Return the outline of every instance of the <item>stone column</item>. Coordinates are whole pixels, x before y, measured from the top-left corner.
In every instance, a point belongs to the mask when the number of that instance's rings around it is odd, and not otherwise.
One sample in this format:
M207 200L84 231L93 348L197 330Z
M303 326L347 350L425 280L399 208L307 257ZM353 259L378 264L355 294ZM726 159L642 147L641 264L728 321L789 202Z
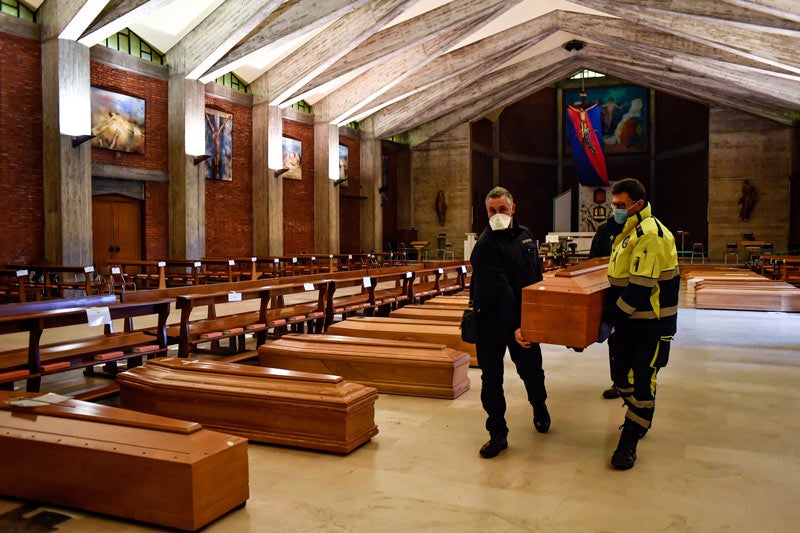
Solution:
M267 73L253 82L251 86L254 96L252 125L253 137L252 169L253 203L253 253L258 256L271 255L282 255L284 250L283 239L283 178L275 176L275 171L283 167L282 146L282 113L279 107L269 105Z
M169 258L199 259L205 255L205 175L206 161L194 164L194 156L201 155L205 152L205 96L204 85L199 81L186 79L180 69L173 71L171 67L168 92L169 192Z
M92 229L91 148L89 141L73 148L72 141L74 136L90 134L90 55L87 47L76 42L60 39L43 31L42 52L43 161L45 248L45 259L53 264L82 265L92 264Z
M383 227L380 189L382 178L382 164L381 141L373 135L372 118L366 118L362 124L362 132L360 148L360 182L363 194L368 197L360 202L360 246L362 251L381 251L383 244Z
M340 253L340 238L339 201L338 188L333 186L334 180L338 178L339 140L338 127L334 124L315 118L314 131L315 150L314 157L314 207L315 231L314 235L315 253L321 254Z

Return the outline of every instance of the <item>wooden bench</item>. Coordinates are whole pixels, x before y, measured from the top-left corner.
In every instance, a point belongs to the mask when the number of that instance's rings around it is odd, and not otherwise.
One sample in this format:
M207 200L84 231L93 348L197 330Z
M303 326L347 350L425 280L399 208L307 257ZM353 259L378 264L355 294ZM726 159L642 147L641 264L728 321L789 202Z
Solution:
M139 364L143 355L151 356L167 352L166 323L170 308L171 300L160 300L131 304L118 304L114 295L11 304L0 306L0 333L12 333L27 332L29 346L0 352L0 383L6 388L13 387L13 381L26 379L28 391L39 391L41 376L68 370L111 363L133 357L133 364ZM114 333L110 326L105 326L102 333L82 338L41 345L42 334L46 330L67 326L87 325L87 309L108 308L110 320L124 320L126 331ZM131 328L133 317L157 315L156 337Z
M192 351L198 351L197 344L224 339L230 339L232 351L236 353L245 351L245 334L249 332L254 334L257 346L263 343L266 339L267 323L267 310L270 299L270 288L263 287L239 291L223 292L215 292L204 294L179 295L176 299L176 308L181 311L178 340L178 357L188 357ZM258 311L238 311L221 315L219 311L220 306L255 299L259 299ZM206 318L192 318L192 314L201 307L206 309Z
M387 393L450 399L456 398L469 388L468 368L470 360L469 354L458 351L441 344L387 340L331 335L300 335L290 334L260 347L258 353L261 366L306 372L330 373L375 388L382 393Z
M340 376L308 373L216 362L168 358L149 361L147 365L125 372L118 377L122 405L129 409L200 422L206 427L242 436L255 441L322 450L346 454L368 441L379 432L374 420L374 404L378 395L374 388L346 381Z
M369 317L374 313L375 305L375 290L372 277L368 276L332 279L326 306L326 327L333 323L335 315L339 315L343 321L349 316L353 316L360 311ZM356 288L359 292L352 292L351 288ZM342 293L347 290L347 294Z
M41 264L6 264L6 268L18 270L28 270L30 274L30 287L40 293L43 298L59 298L77 296L80 292L85 296L100 294L106 291L105 280L96 273L93 265L77 266Z
M142 260L114 260L106 262L109 267L114 266L121 268L123 275L134 278L137 287L140 289L162 289L166 288L166 261Z
M373 272L371 276L374 292L375 304L378 310L378 314L384 316L388 315L392 310L396 310L410 302L412 297L410 293L415 275L413 270L399 271L394 271L385 273L381 271Z
M433 343L445 345L456 350L470 354L470 366L477 366L475 345L466 343L461 340L459 324L450 322L404 319L399 319L388 317L356 317L346 321L337 323L330 326L327 331L329 334L378 339Z
M29 278L29 271L26 269L18 269L4 268L0 270L0 298L5 301L16 302L25 302L29 300L37 300L41 299L41 292L36 289L36 287L31 287L28 282Z
M205 429L200 424L75 400L30 407L9 404L14 398L31 399L42 395L0 391L0 454L3 458L3 474L0 478L0 494L16 498L36 501L145 522L172 529L197 530L226 513L245 504L249 496L248 479L248 449L246 439Z

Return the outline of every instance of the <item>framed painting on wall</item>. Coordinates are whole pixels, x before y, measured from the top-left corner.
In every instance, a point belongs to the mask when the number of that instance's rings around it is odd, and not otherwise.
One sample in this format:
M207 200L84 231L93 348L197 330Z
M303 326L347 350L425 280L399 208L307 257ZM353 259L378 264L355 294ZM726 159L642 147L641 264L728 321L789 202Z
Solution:
M282 137L283 163L283 167L289 170L281 175L285 178L300 180L302 177L301 163L302 159L302 142L298 140L286 137Z
M206 109L205 114L206 123L205 134L205 153L213 156L206 161L206 179L226 181L232 181L232 115L218 110Z
M649 92L648 88L633 85L595 88L586 89L586 106L596 103L600 107L601 115L601 135L603 152L607 154L628 153L642 153L648 150L649 130L648 126L649 106ZM564 106L581 104L580 90L576 89L564 90ZM569 138L564 146L570 146Z
M91 87L90 97L91 101L91 117L92 135L96 135L91 142L91 146L124 152L145 154L145 100L138 98L97 88Z
M349 171L348 167L349 163L349 151L348 147L343 145L339 145L339 171L338 180L344 180L349 178ZM342 181L340 186L344 188L348 187L347 181Z

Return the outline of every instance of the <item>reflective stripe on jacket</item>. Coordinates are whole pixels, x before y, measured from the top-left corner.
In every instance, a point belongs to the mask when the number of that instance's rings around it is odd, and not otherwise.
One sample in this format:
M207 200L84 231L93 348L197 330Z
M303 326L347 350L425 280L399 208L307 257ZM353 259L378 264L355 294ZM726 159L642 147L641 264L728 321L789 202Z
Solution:
M664 319L677 316L678 297L680 282L677 251L672 233L651 214L651 207L648 202L645 208L628 219L622 231L615 239L608 267L608 278L611 286L610 315L611 323L625 318L638 319Z

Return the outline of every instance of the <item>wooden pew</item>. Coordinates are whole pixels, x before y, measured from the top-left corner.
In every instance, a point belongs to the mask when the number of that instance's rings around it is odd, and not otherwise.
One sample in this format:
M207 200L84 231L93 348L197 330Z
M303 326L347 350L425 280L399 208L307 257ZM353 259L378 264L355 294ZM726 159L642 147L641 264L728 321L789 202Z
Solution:
M244 505L249 497L248 478L248 451L246 439L207 430L198 424L75 400L32 407L9 405L10 400L20 397L30 399L42 395L0 391L0 454L3 458L3 474L0 478L0 494L155 524L163 527L194 531L228 512Z
M131 276L136 280L136 284L139 289L162 289L166 288L166 261L138 260L115 260L107 262L108 266L116 266L120 267L125 275Z
M140 303L117 304L114 294L96 297L42 301L0 306L0 333L28 332L28 347L0 352L0 384L12 387L15 380L27 379L27 391L37 391L40 386L41 376L53 373L133 358L136 365L143 355L156 355L167 351L166 326L171 300L159 300ZM113 333L108 325L104 327L103 333L78 339L72 339L41 345L43 331L54 328L87 324L87 308L107 308L111 320L123 320L126 324L126 331ZM131 330L130 325L134 317L157 315L157 324L154 337L142 331Z
M118 377L122 405L129 409L200 422L206 427L242 436L256 441L314 449L346 454L368 441L379 432L374 420L374 405L378 392L373 388L346 381L340 376L317 374L218 362L167 358L149 361L147 365L125 372Z
M337 323L330 326L327 331L329 334L380 339L443 344L458 351L470 353L470 366L477 366L477 359L474 344L469 344L462 341L458 324L450 322L402 319L383 317L355 317L346 321Z
M368 276L358 277L340 278L331 281L326 308L325 328L333 323L335 315L340 315L342 320L361 311L368 316L372 315L376 306L375 301L375 290L372 277ZM356 288L359 292L353 292L352 288ZM339 291L338 296L335 291Z
M410 293L415 275L413 270L399 271L388 272L388 268L386 273L381 271L373 272L371 276L374 292L375 304L378 310L378 314L382 316L388 315L390 311L398 309L410 302L412 297Z
M29 278L29 271L26 269L20 269L4 268L0 270L0 298L13 302L25 302L29 300L37 300L41 299L41 292L36 289L36 287L31 287L28 282Z
M67 297L67 291L81 292L86 296L103 293L106 288L104 280L96 274L94 266L90 265L73 266L63 265L35 264L17 264L15 265L6 265L6 268L18 270L28 270L30 274L30 287L38 291L46 298L58 298Z
M263 287L238 291L180 295L176 299L176 308L181 311L181 319L179 327L178 353L179 357L188 357L191 352L199 350L196 345L214 340L231 339L231 347L235 353L245 351L245 332L253 333L256 340L256 347L266 340L266 331L268 326L267 311L270 299L270 288ZM241 311L226 314L219 314L220 306L255 299L260 300L257 312ZM207 311L205 318L192 318L192 313L202 307Z
M297 335L291 334L259 347L259 361L262 366L305 372L332 373L353 381L376 388L380 393L387 393L450 399L456 398L468 389L470 384L467 372L470 360L469 354L449 348L442 344L387 340L331 335Z
M429 320L461 323L463 309L457 308L433 306L427 304L423 305L410 305L391 312L389 317L400 318Z

